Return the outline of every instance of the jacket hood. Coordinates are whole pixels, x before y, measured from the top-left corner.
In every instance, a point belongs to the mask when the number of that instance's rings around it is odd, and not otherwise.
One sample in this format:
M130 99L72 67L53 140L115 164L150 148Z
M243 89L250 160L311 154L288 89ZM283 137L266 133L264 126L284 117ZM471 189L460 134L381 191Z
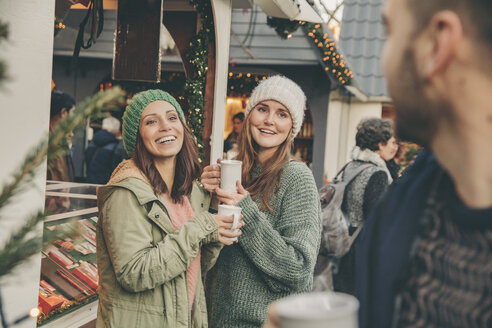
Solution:
M98 146L98 147L102 147L108 144L113 143L118 141L118 140L111 132L104 130L100 130L94 134L93 140L94 144Z
M134 193L141 204L144 204L157 198L149 181L142 171L137 166L133 159L133 158L121 162L113 172L109 181L106 185L97 188L97 197L99 210L102 204L111 194L115 187L122 187L130 190Z
M390 183L391 184L393 180L385 162L380 156L380 155L368 149L361 150L358 146L355 146L352 151L351 154L351 159L360 161L373 163L387 173L388 179L388 183Z

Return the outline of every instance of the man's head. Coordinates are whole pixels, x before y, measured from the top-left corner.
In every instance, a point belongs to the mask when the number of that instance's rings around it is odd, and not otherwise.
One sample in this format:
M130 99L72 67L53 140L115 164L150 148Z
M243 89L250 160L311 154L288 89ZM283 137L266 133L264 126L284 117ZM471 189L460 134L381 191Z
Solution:
M491 0L387 0L383 13L383 21L386 27L388 36L382 58L384 72L388 81L388 87L394 102L396 114L396 130L401 139L416 142L426 146L430 144L444 122L449 126L456 126L460 115L456 108L464 89L474 74L485 74L492 80L492 5Z
M61 91L53 90L51 96L50 115L50 119L54 119L56 117L61 115L66 114L75 106L75 102L73 98L69 95Z
M233 133L234 131L237 135L238 134L241 132L242 128L242 126L245 116L243 112L241 112L236 114L235 114L232 119L233 125Z
M120 134L120 128L121 124L119 120L117 118L110 116L105 118L104 118L102 122L102 129L107 131L110 132L116 136L119 136Z
M67 116L70 112L75 106L75 102L73 98L69 95L61 91L55 90L51 92L50 116L50 130L53 130L60 120ZM72 132L66 137L70 139L72 135Z

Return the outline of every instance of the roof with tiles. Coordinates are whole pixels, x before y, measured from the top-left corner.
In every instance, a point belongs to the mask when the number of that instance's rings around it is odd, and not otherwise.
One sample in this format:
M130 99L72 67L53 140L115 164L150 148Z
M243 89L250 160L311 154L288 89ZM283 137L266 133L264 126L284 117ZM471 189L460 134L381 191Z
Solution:
M354 74L355 86L368 97L389 97L385 81L380 63L380 59L385 40L386 40L384 28L381 22L381 13L384 0L345 0L344 5L339 44L347 62Z

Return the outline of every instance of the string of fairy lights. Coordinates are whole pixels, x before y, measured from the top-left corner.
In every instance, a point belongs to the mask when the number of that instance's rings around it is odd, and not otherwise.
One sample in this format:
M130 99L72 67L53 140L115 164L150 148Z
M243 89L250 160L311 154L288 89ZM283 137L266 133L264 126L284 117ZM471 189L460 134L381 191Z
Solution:
M328 36L328 34L324 32L322 26L319 24L304 22L299 22L305 32L313 41L320 51L322 57L322 61L325 65L324 69L343 85L350 84L353 77L353 73L349 68L334 40Z
M66 25L63 24L63 19L56 17L54 19L54 32L55 36L60 31L66 28Z
M227 92L228 96L237 97L244 97L242 98L249 97L251 92L256 86L260 80L266 80L266 75L261 75L249 73L237 73L229 72L228 77L228 84L227 88L228 88Z
M301 21L291 21L287 19L268 17L267 19L267 23L270 27L274 28L277 34L283 39L287 39L291 38L293 33L301 26L307 36L310 37L315 46L318 48L324 66L324 70L336 81L343 85L348 85L352 82L353 74L348 66L335 42L328 34L324 32L322 24L318 24Z

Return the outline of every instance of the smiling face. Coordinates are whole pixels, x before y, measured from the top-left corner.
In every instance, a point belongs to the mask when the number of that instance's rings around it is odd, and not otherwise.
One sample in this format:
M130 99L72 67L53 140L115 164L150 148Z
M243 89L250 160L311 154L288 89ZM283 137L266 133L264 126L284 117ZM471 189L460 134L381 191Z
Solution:
M143 110L140 121L139 132L145 147L150 154L156 158L163 159L174 159L181 150L183 143L184 128L176 110L170 103L159 100L151 103Z
M287 108L277 101L271 100L267 100L259 103L252 110L249 118L251 135L254 141L258 144L260 152L266 150L274 151L286 140L289 135L293 125L291 115Z
M237 134L241 133L242 127L243 122L238 118L234 118L233 121L233 131Z

